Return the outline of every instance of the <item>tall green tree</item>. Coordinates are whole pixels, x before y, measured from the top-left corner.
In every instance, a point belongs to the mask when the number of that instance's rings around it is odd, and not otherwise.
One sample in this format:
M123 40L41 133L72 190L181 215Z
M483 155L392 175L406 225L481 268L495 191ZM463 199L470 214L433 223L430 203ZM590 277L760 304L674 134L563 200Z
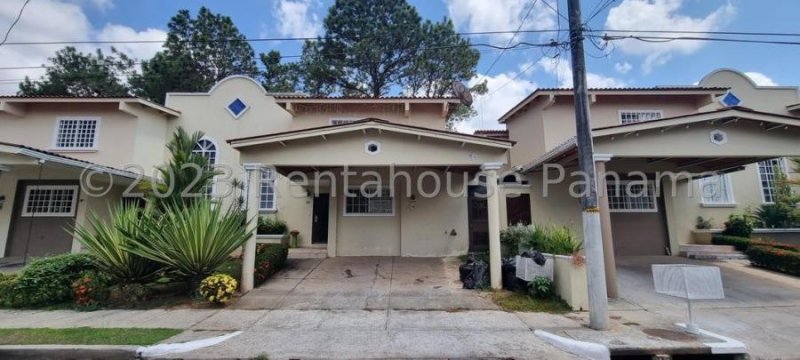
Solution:
M211 86L226 77L233 75L244 75L255 77L259 75L255 60L255 52L234 24L230 17L214 13L202 6L194 19L188 10L180 10L168 23L168 35L163 50L152 59L142 63L142 73L134 76L130 79L131 86L136 94L160 103L164 102L165 93L171 91L208 91Z
M317 40L317 44L307 43L304 49L303 62L317 72L306 81L311 89L321 88L320 84L333 85L343 94L356 96L377 97L388 94L393 85L401 84L407 68L418 54L421 35L420 18L416 10L404 0L336 0L324 21L325 36Z
M26 76L19 86L19 95L33 96L40 95L99 96L127 96L130 92L126 84L119 79L128 75L132 70L135 61L112 48L112 55L105 55L99 48L94 54L79 52L75 47L65 47L64 49L57 51L54 57L49 58L49 64L45 74L41 80L32 80Z
M299 63L281 63L281 56L279 51L271 50L269 53L260 53L260 59L265 68L260 77L262 85L268 92L294 92L298 87L300 80Z

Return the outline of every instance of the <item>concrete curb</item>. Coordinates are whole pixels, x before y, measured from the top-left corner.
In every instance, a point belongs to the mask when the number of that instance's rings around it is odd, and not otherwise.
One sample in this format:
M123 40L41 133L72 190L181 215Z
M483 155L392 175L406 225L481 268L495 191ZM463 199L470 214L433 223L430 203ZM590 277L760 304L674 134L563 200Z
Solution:
M0 345L0 359L115 359L136 359L138 346L87 345Z

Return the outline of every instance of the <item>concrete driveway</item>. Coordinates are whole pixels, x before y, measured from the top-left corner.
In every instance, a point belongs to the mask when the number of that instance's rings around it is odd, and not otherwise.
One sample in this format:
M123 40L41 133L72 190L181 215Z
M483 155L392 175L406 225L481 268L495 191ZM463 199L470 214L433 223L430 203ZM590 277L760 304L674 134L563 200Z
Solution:
M324 259L289 259L289 267L238 300L232 307L239 309L346 310L381 310L385 309L406 310L490 310L498 309L484 293L462 289L458 277L459 260L455 258L358 257L337 257Z
M656 257L620 257L617 262L620 298L610 303L611 314L620 322L637 326L668 328L672 323L688 321L686 300L655 294L650 265L655 264L680 263L720 266L726 298L722 300L693 301L696 321L701 328L742 341L747 345L753 358L797 358L800 352L796 342L796 334L800 333L800 279L793 277L749 266L746 261L707 262L675 257L660 256Z

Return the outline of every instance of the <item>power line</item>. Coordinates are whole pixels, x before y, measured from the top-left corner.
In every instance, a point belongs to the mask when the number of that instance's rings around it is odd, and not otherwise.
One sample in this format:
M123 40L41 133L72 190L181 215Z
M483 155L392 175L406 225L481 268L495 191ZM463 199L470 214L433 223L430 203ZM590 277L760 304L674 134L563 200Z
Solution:
M13 29L17 24L21 18L22 15L26 7L29 3L32 0L25 0L16 17L9 27L5 34L5 35L2 41L0 41L0 46L3 46L7 41L10 34Z
M583 22L584 25L588 24L588 23L613 3L616 1L614 0L607 0L603 5L598 8L597 9L593 14L588 17L588 19Z
M516 32L514 32L512 36L507 43L506 46L510 45L516 37L518 33L522 28L530 15L535 7L537 0L534 0L519 25ZM494 60L487 69L484 73L483 78L485 78L504 54L506 50L503 50ZM478 82L479 83L484 79L479 79Z
M730 42L739 43L767 44L778 45L800 45L800 42L794 41L761 40L747 39L723 38L704 37L692 36L679 36L675 37L655 36L638 36L634 35L618 36L602 35L604 36L594 35L587 35L590 37L604 40L605 41L613 41L629 39L633 39L645 42L658 43L664 43L681 40L702 41Z
M593 33L601 32L604 33L653 33L676 34L698 34L721 35L731 35L754 36L772 36L795 37L800 37L800 33L761 32L728 31L706 31L684 30L634 30L612 29L589 29L586 31Z

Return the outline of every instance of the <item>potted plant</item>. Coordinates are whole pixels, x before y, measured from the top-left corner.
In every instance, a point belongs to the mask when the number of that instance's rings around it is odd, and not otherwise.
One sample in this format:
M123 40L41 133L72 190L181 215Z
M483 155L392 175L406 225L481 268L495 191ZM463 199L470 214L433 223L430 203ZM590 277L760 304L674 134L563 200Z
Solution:
M713 218L706 219L701 216L697 216L695 227L692 231L692 238L694 243L697 244L709 245L712 243L711 241L714 234L719 232L719 229L715 229L713 223Z
M289 237L288 232L288 227L286 222L274 216L262 216L258 218L257 231L257 239L262 242L271 243L280 243L288 246Z

